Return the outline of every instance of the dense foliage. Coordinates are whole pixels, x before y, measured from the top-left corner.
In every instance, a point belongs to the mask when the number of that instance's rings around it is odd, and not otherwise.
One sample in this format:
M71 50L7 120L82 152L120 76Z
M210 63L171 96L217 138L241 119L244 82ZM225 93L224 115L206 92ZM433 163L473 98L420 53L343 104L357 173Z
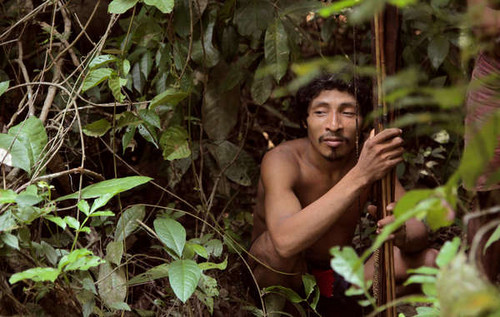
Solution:
M461 179L472 183L484 166L485 158L491 156L500 116L496 116L475 141L480 152L462 154L463 102L472 58L479 47L472 36L464 3L444 0L420 1L341 1L328 4L317 1L218 0L71 0L7 0L1 3L0 51L0 155L3 185L0 191L0 315L114 315L126 310L141 316L168 315L214 315L243 314L267 315L274 303L262 306L268 293L280 293L295 304L307 303L314 309L318 294L313 278L304 276L306 299L285 288L267 288L256 301L249 295L252 278L245 261L252 223L251 215L258 178L258 164L265 151L285 140L304 134L290 101L295 90L323 70L334 72L345 69L372 76L376 70L372 67L370 19L388 3L401 7L399 72L385 81L386 98L401 112L395 124L404 128L408 152L397 173L410 191L398 205L393 230L411 215L426 220L433 230L453 225L436 233L435 244L443 247L437 268L420 268L408 283L423 283L425 296L408 298L408 303L426 302L431 307L420 307L420 316L454 315L452 306L463 297L478 299L464 302L460 311L475 314L500 311L495 299L499 291L486 282L444 296L451 281L443 276L457 276L455 284L479 280L473 261L467 260L459 239L451 240L463 228L462 219L471 194L459 189ZM359 257L352 249L332 250L332 264L354 284L372 301L360 274L360 262L384 240L384 234L367 245L357 243L357 248L368 250ZM456 211L455 220L448 217L450 207Z

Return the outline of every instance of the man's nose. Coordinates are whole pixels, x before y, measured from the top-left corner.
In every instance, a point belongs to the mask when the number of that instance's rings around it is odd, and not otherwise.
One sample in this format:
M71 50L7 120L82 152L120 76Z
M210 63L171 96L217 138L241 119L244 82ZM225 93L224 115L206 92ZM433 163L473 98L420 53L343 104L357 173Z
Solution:
M341 119L339 115L335 113L331 113L328 119L327 126L327 128L328 130L335 131L339 130L343 128L343 125Z

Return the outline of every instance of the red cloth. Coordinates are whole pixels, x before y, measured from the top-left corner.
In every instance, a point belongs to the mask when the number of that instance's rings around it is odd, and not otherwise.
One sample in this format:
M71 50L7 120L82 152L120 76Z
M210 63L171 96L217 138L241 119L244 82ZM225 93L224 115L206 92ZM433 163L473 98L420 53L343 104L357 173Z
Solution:
M480 130L482 126L488 119L491 114L500 109L500 59L481 52L477 58L472 75L470 87L466 99L466 108L467 112L465 120L465 147L467 147L469 141L477 130ZM494 156L486 168L484 174L480 176L473 190L481 191L492 190L500 188L500 183L495 184L488 186L486 184L489 176L500 168L500 137L495 150Z
M333 269L323 270L317 270L313 269L311 272L314 277L315 275L316 282L319 288L320 292L321 295L325 297L329 298L333 297L334 293L333 294L335 278Z

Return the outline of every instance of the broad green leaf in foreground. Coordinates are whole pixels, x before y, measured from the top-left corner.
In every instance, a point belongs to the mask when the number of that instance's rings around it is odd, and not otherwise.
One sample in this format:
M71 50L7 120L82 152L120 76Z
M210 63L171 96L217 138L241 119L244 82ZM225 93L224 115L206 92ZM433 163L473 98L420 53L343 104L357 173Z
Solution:
M98 197L107 194L111 194L115 195L122 192L126 191L143 184L148 182L153 178L141 176L128 176L130 177L119 178L108 180L103 181L95 184L90 185L81 190L81 199L85 199ZM76 192L75 193L58 198L56 201L60 201L68 199L77 199L80 193Z
M449 264L451 261L456 255L460 246L460 239L459 237L455 237L452 241L448 241L444 244L439 253L436 259L436 263L438 267L442 268Z
M178 222L172 219L168 218L157 218L154 222L154 227L157 234L161 242L165 244L169 248L173 250L177 255L177 256L181 257L186 241L186 232L183 226Z
M93 255L92 252L86 249L77 249L62 257L58 265L58 269L62 271L81 270L85 271L91 267L95 267L104 262L101 258Z
M178 260L172 262L169 267L169 281L172 288L177 297L184 303L185 303L194 292L199 281L201 277L202 272L195 261L191 260Z
M124 13L134 6L139 1L137 0L114 0L109 4L108 9L108 13L120 14Z
M38 282L48 281L53 282L56 280L59 275L60 271L58 269L45 267L38 267L29 269L22 272L16 273L11 276L8 283L13 284L22 280L29 279Z
M124 211L121 216L117 223L114 236L114 241L121 241L128 237L129 235L137 229L139 225L138 221L142 221L145 216L145 207L142 205L135 205L130 208Z
M330 252L333 257L331 261L331 267L339 274L343 276L346 281L359 287L364 287L364 273L363 266L360 259L352 247L345 247L341 248L337 246L330 249Z

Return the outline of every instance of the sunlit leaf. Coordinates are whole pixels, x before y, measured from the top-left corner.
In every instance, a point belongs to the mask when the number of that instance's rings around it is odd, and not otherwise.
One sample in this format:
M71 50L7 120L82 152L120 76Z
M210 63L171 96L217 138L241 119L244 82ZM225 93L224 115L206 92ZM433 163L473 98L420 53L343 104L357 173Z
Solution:
M364 273L363 266L360 259L352 247L345 247L341 248L337 246L330 249L330 252L333 257L330 263L333 270L339 274L343 276L346 281L359 287L364 287Z
M82 88L82 92L84 92L91 88L96 86L109 78L114 74L114 70L110 68L99 68L90 71L85 78Z
M500 239L500 225L498 225L495 230L489 238L484 247L483 252L483 253L486 252L487 248L491 246L491 244L492 244Z
M105 65L111 62L113 62L117 60L117 57L113 55L107 54L105 55L96 56L89 64L89 69L94 69Z
M53 282L56 280L60 273L58 269L53 268L41 267L37 267L35 268L29 269L22 272L16 273L12 275L9 279L9 283L12 284L22 280L29 279L38 282L48 281Z
M224 261L220 263L206 262L199 263L198 265L203 271L213 269L225 270L227 267L227 256Z
M120 14L124 13L134 6L136 5L136 3L140 0L114 0L109 4L108 9L108 13Z
M17 195L12 189L0 189L0 204L9 203L14 203Z
M134 205L128 209L123 212L120 218L117 223L114 235L114 241L122 241L138 228L139 224L138 221L142 221L145 216L145 209L144 205Z
M326 7L319 10L319 14L323 17L325 18L335 14L339 13L343 10L353 7L353 6L358 4L361 0L341 0L330 4Z
M172 250L181 258L183 251L186 241L186 232L183 226L178 222L172 219L168 218L157 218L154 222L154 227L157 234L161 242L165 244L168 248Z
M101 258L93 255L92 252L86 249L77 249L66 255L61 258L58 265L58 269L61 271L83 270L87 270L91 267L95 267L104 262Z
M90 212L90 207L87 201L83 200L80 200L77 204L78 209L84 213L84 214L88 216Z
M81 190L81 199L85 199L99 197L105 194L110 194L115 195L122 192L126 191L143 184L148 182L153 178L141 176L128 176L130 177L119 178L108 180L103 181L86 187ZM79 198L79 193L78 192L58 198L56 201L60 201L68 199L75 199Z
M460 239L459 237L455 237L452 241L447 241L442 247L436 259L436 263L438 267L442 268L450 263L450 261L454 258L458 251L460 244Z
M202 272L195 261L191 260L176 260L171 263L169 267L169 281L172 288L176 296L184 303L189 299L194 292L199 281L201 276Z

